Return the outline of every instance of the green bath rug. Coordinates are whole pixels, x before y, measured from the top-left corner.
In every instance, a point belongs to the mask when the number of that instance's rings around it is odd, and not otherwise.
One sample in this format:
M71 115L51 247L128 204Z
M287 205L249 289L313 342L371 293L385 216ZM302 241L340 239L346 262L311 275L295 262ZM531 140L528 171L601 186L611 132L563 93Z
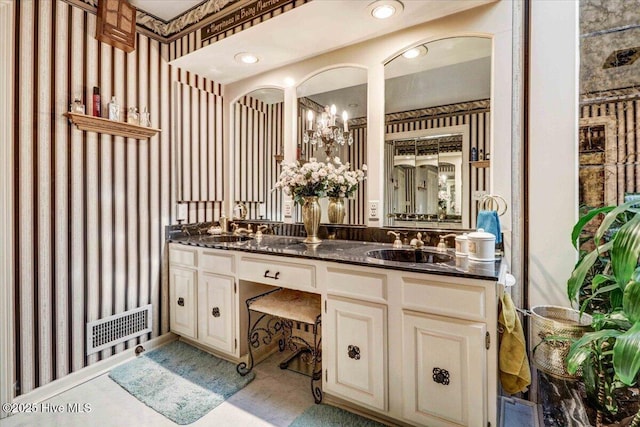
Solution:
M292 422L288 427L379 427L384 427L385 425L339 408L322 404L311 406Z
M115 367L108 376L131 394L146 405L178 424L183 425L192 423L200 418L251 382L255 376L253 372L244 377L237 373L234 364L216 357L182 342L176 341L147 353L123 365Z

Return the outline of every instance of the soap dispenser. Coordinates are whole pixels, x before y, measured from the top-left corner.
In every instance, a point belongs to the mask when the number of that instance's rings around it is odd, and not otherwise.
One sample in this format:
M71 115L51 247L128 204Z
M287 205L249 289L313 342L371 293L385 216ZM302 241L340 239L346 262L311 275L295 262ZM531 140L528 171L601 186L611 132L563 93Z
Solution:
M220 216L219 219L219 223L223 233L226 233L228 230L228 216L227 218L224 211L222 211Z

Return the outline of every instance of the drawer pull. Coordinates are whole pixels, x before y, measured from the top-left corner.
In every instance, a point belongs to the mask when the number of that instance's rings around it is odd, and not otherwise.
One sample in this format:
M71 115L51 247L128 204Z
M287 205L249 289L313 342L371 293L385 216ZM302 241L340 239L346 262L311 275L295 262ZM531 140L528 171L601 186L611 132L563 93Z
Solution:
M348 347L348 354L349 358L357 360L360 360L360 350L358 346L350 345Z
M178 306L184 306L184 299L183 297L179 297L177 302Z
M277 272L273 275L269 275L270 271L271 270L266 270L264 274L265 279L266 278L270 278L278 281L280 272Z
M212 309L212 313L211 313L213 317L220 317L220 312L219 307L213 307Z
M450 381L450 377L449 373L446 369L436 368L433 368L433 373L432 377L434 382L445 385L449 385Z

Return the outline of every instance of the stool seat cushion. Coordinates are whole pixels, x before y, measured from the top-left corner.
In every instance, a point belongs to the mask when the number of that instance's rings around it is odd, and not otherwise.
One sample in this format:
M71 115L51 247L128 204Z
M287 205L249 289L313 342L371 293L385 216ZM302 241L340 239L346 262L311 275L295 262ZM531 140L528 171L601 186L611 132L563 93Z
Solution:
M264 313L283 318L310 324L315 324L317 318L321 313L321 296L317 294L287 289L282 289L253 301L249 307L251 310Z

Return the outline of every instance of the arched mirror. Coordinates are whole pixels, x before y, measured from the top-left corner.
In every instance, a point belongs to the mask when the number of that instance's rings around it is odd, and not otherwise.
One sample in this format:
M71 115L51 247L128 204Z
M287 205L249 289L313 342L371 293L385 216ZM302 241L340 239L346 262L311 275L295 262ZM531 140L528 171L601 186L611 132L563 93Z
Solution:
M297 88L298 108L297 158L303 161L313 157L325 162L328 157L339 157L343 164L348 161L353 169L360 169L366 162L367 87L367 72L365 68L351 67L337 67L319 73L306 80ZM364 181L355 194L346 204L345 224L365 224L365 189L366 181ZM321 220L326 223L326 217Z
M282 221L282 196L280 192L270 192L279 177L279 165L283 158L283 134L284 90L275 88L262 88L250 92L238 99L233 106L233 138L232 145L234 152L234 185L233 192L234 204L243 203L247 209L247 219Z
M395 226L451 228L468 228L474 226L477 209L475 200L489 188L490 142L491 39L478 37L454 37L411 46L385 65L385 189L386 225Z

